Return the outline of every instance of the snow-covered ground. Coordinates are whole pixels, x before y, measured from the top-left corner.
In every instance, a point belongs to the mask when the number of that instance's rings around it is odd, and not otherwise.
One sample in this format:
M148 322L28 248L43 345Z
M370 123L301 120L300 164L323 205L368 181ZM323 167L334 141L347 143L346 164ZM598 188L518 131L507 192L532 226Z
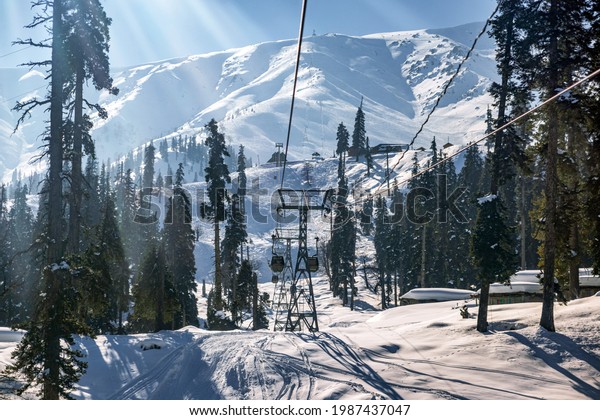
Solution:
M585 298L555 308L557 333L550 333L537 327L541 303L490 306L490 333L482 334L475 331L475 318L462 319L457 309L464 301L445 302L398 307L381 312L374 309L376 302L367 298L357 304L360 310L352 312L330 296L325 279L319 278L315 283L321 332L315 334L260 331L211 332L191 327L176 331L126 336L100 336L95 339L81 338L76 342L87 355L89 368L72 396L82 399L600 399L600 297ZM0 367L8 364L18 335L0 329ZM474 315L477 309L471 301L470 310Z

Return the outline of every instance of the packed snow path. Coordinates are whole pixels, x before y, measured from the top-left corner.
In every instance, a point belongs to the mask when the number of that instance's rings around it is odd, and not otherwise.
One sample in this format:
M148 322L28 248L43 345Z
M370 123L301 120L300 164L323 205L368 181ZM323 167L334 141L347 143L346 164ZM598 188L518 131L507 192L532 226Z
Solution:
M240 332L208 334L195 338L170 349L168 340L164 343L166 347L147 351L166 351L164 357L157 362L156 367L130 381L112 395L95 397L114 399L211 399L217 398L240 399L289 399L334 398L339 395L350 395L354 398L383 399L399 399L397 392L367 364L355 350L333 335L324 333L316 335L281 333L263 333ZM327 357L311 361L310 353L320 351ZM182 340L191 333L181 332Z
M320 301L322 332L314 334L259 331L209 332L191 327L180 331L134 336L112 336L81 340L82 349L88 353L89 369L73 396L91 399L600 399L600 298L592 297L556 307L557 333L548 333L537 326L540 303L491 306L490 333L482 334L475 332L475 319L461 319L456 301L400 307L381 312L369 310L352 312L327 299Z

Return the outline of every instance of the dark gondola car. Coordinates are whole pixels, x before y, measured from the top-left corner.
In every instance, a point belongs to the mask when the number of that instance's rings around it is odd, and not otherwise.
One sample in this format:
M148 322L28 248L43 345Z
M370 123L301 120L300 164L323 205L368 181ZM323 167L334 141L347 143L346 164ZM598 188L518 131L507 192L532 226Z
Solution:
M274 272L279 272L283 271L284 267L284 260L283 256L273 255L271 261L271 270Z
M314 256L312 257L308 257L308 270L312 273L317 272L319 268L319 264L318 257Z

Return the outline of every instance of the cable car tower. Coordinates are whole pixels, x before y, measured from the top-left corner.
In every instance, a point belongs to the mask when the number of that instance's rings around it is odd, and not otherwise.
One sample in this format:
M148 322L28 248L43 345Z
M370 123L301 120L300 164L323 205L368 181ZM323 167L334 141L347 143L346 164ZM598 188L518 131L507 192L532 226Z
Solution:
M273 246L271 265L273 273L272 281L275 285L273 304L272 308L275 315L274 331L284 331L286 325L289 306L288 292L291 286L294 273L292 266L292 262L291 245L292 241L297 240L297 231L289 229L276 228L276 233L272 234ZM285 242L285 247L283 250L276 245L281 242ZM281 259L281 253L283 253L283 262Z
M289 307L284 331L300 331L304 325L309 332L317 332L319 329L311 275L318 270L318 259L316 255L309 256L308 249L308 217L309 211L323 211L331 190L306 190L298 191L290 189L278 189L280 204L277 212L289 210L297 211L299 223L297 240L298 244L298 250L293 278L290 287Z

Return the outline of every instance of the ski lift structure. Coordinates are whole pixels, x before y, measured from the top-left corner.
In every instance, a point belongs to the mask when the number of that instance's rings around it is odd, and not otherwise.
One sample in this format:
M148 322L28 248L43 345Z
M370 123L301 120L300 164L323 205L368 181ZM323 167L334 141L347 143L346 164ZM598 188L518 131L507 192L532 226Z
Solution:
M283 264L283 268L280 272L273 271L272 281L275 289L273 295L272 308L275 318L274 327L274 331L284 331L286 326L289 307L289 292L292 282L293 277L292 258L291 250L293 241L297 240L298 234L297 230L293 229L289 229L277 228L275 232L272 236L273 244L272 252L273 256L282 257L282 259L277 258L271 261L272 266L279 270L279 263Z
M291 189L278 189L279 201L278 214L290 211L298 212L298 229L295 235L286 234L279 230L273 235L273 241L272 270L279 269L281 261L280 254L276 252L275 243L279 240L286 242L285 258L283 258L282 279L278 280L280 284L279 292L275 294L279 311L275 315L281 313L282 299L287 299L288 307L285 325L276 315L275 330L300 331L306 328L310 333L319 331L311 274L316 272L319 268L318 251L313 255L309 255L308 246L308 217L310 211L319 211L323 212L326 208L331 190L321 190L313 189L300 191ZM298 248L294 270L292 272L291 259L291 241L297 241ZM289 300L287 294L286 269L289 280ZM280 295L285 292L285 298ZM318 237L316 243L318 250Z

